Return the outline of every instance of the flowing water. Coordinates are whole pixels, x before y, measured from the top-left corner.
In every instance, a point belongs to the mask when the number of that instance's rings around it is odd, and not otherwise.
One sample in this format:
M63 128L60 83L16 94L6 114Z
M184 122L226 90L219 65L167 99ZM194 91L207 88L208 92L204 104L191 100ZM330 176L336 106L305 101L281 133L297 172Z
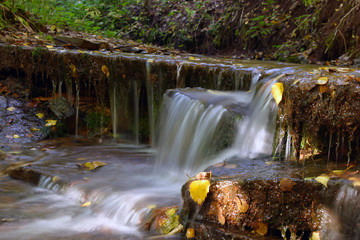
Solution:
M248 159L270 157L273 152L273 143L276 125L276 105L270 94L271 85L278 75L296 71L301 68L273 68L261 73L254 68L252 74L250 90L238 91L244 87L239 75L235 80L235 91L226 92L202 89L181 89L169 91L165 94L155 133L153 101L153 88L150 76L152 61L146 61L146 85L150 132L154 148L139 145L139 90L135 80L132 84L134 109L135 145L122 145L110 141L102 144L80 139L55 139L28 146L11 146L6 150L8 158L0 163L1 171L11 166L31 163L44 173L38 185L34 186L11 178L4 174L0 176L0 239L142 239L152 237L140 229L140 221L153 207L172 206L181 206L180 190L188 175L192 176L214 163L225 161L234 157ZM346 211L355 208L354 218L358 219L358 202L348 205L349 198L356 199L359 193L352 189L343 189L339 194L334 206L340 216ZM114 136L118 135L117 104L123 97L117 94L119 90L114 87L111 93L113 113ZM102 161L108 164L92 172L78 168L77 163L82 164L88 161ZM176 80L178 86L182 86L182 70L187 66L188 62L182 62L178 65ZM224 72L220 71L214 79L216 88L221 88ZM68 183L63 186L54 180L54 176ZM334 231L330 236L335 236L340 231ZM75 102L79 102L78 89ZM359 233L350 232L358 237ZM222 145L226 138L228 142Z

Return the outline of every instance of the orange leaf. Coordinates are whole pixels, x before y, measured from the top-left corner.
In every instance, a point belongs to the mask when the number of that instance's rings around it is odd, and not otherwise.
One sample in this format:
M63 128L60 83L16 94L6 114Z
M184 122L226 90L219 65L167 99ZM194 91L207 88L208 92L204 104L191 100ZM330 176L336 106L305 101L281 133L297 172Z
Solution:
M274 98L277 104L277 105L281 102L284 89L283 84L279 82L272 84L272 86L271 91L272 95Z

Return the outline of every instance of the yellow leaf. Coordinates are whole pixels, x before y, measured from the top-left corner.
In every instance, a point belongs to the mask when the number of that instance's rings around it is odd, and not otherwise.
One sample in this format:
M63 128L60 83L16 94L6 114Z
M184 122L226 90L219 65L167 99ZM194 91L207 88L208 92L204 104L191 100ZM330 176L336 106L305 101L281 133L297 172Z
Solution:
M321 239L320 236L320 231L316 231L318 232L312 232L312 237L311 235L310 240L320 240Z
M155 204L151 204L146 207L149 209L156 209L157 205Z
M186 235L187 239L192 238L196 237L195 236L195 232L194 228L188 228L186 232Z
M46 120L47 124L46 122L45 126L55 126L57 124L57 120Z
M35 131L40 131L40 129L33 127L35 128L33 128L30 130L34 132Z
M72 71L72 74L75 78L76 74L76 68L74 64L70 64L70 67Z
M46 45L46 47L49 49L51 49L55 46L50 45Z
M206 198L209 191L210 181L208 180L196 180L190 183L189 189L191 198L200 205L204 202L205 198Z
M12 136L14 137L12 138L18 139L16 138L20 138L20 136L16 134Z
M360 186L360 180L355 180L357 181L353 181L353 186L356 187Z
M8 107L7 110L11 112L15 110L17 108L13 107Z
M89 207L92 203L93 202L90 201L86 202L83 204L82 203L82 207Z
M104 64L101 68L102 72L108 77L109 77L109 70L107 66L105 65Z
M328 81L328 77L321 77L317 80L317 84L320 85L325 85Z
M54 25L52 25L50 30L53 31L57 30L56 29L56 26Z
M283 84L279 82L272 84L272 86L271 91L272 95L278 105L280 103L282 99L282 95L284 90Z
M148 59L147 62L152 63L154 62L154 59Z
M44 117L44 114L42 113L37 113L36 116L40 119Z
M322 184L326 187L327 187L327 184L329 180L329 176L325 175L321 175L315 178L314 179L318 182Z
M196 58L191 56L190 58L189 56L189 60L193 61L197 59Z
M89 171L92 171L99 167L107 165L106 163L99 161L93 161L95 162L90 163L92 162L86 162L83 166L87 168L88 168Z
M80 50L77 51L80 53L86 53L84 51Z
M53 182L55 182L61 179L59 178L61 177L56 176L55 175L52 179Z

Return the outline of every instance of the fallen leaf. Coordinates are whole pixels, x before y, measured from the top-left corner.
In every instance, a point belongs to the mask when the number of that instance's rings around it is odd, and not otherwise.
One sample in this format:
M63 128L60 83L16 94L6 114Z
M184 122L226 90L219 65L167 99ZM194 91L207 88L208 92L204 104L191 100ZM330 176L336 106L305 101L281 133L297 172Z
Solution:
M46 45L46 48L51 49L55 46L52 45Z
M248 208L249 210L249 205L246 200L240 199L240 198L236 196L234 199L234 200L237 205L237 207L240 212L240 213L244 213L247 212Z
M316 231L318 232L312 232L312 235L309 240L320 240L321 239L320 235L320 231Z
M195 236L195 232L194 228L188 228L186 232L186 235L187 239L192 238L196 237Z
M92 171L100 167L107 165L106 163L99 161L95 161L91 162L87 162L81 166L84 166L82 167L88 168L89 171Z
M226 221L226 220L223 214L222 209L221 207L218 208L218 212L217 214L218 220L221 225L224 225Z
M53 182L55 182L61 179L59 178L61 177L56 176L55 175L52 179Z
M193 61L197 59L196 58L191 56L190 58L189 56L189 60Z
M37 113L36 116L40 119L44 117L44 114L42 113Z
M277 104L277 105L281 102L282 98L282 96L284 89L283 84L279 82L272 84L272 86L271 91L272 95L275 100Z
M288 191L292 191L294 185L296 185L296 183L295 183L291 180L287 178L282 178L280 181L279 186L281 190L285 192Z
M329 176L325 175L321 175L313 179L322 184L326 187L327 187L327 184L330 178Z
M31 131L40 131L40 129L33 127L35 128L31 128Z
M153 63L154 61L154 59L148 59L147 62L149 63Z
M45 126L55 126L57 124L57 120L46 120L47 124L46 122Z
M263 236L267 234L268 230L268 224L261 222L259 222L257 228L256 227L255 232Z
M13 138L17 139L21 137L20 136L16 134L12 136L14 137Z
M328 91L329 87L325 85L320 85L319 88L320 93L324 93Z
M200 205L204 202L205 198L206 198L209 191L210 181L208 180L196 180L190 183L189 189L191 198Z
M93 203L90 201L84 203L83 202L82 207L88 207Z
M76 68L74 64L70 64L70 67L72 71L72 75L75 79L77 77Z
M146 207L149 209L156 209L157 205L155 204L151 204Z
M8 107L7 110L11 112L15 110L17 108L13 107Z
M101 68L102 72L108 77L109 77L109 70L107 66L105 65L104 64Z
M320 85L325 85L328 81L328 77L321 77L317 80L317 84Z

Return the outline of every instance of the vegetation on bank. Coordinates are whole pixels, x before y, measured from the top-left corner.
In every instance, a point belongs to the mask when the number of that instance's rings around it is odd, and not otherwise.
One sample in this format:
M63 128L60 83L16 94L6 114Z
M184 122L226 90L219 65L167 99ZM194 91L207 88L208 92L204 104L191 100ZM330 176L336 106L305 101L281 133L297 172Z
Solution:
M111 0L71 0L67 1L53 0L21 0L17 1L7 0L2 3L2 8L9 7L16 13L21 9L32 14L32 20L44 24L54 25L53 30L67 28L105 36L136 40L141 42L173 47L197 53L214 54L228 54L246 57L251 56L258 59L280 60L295 62L313 62L340 59L335 64L353 64L352 60L360 57L359 39L360 35L359 21L356 16L359 6L356 0L325 1L321 0L293 0L289 1L271 0L252 1L236 0L225 1L203 0L176 1L172 0L123 0L119 1ZM0 23L1 28L5 27L6 16L2 16ZM24 22L20 18L16 20Z

